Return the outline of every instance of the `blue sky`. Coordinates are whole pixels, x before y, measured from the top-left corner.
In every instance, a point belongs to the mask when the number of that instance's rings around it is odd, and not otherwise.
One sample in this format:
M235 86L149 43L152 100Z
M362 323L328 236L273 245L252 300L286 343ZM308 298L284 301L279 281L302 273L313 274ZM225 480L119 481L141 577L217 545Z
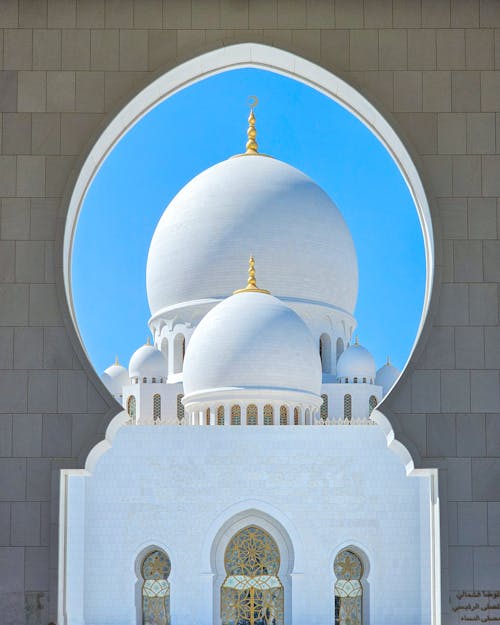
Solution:
M180 188L201 171L214 164L244 150L248 111L248 95L256 94L260 102L256 110L259 150L289 163L302 170L324 188L340 209L351 231L358 256L360 279L356 314L360 342L372 351L379 367L389 354L393 363L401 368L409 355L419 325L425 288L425 260L423 238L415 207L403 178L387 151L365 126L346 110L320 93L294 80L264 70L237 69L206 79L181 91L158 106L130 130L106 159L89 189L77 224L72 261L72 280L74 303L79 328L91 361L100 374L118 355L121 363L126 365L133 351L150 335L147 323L150 316L145 289L145 270L149 243L160 216Z

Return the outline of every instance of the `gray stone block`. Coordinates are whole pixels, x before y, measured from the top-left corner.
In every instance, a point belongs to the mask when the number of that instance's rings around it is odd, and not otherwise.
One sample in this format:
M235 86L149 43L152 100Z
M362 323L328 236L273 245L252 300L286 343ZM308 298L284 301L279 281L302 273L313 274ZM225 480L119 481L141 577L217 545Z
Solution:
M459 369L479 369L484 368L485 362L485 355L484 332L482 327L456 327L455 332L456 366Z
M437 43L437 69L465 69L465 37L463 29L439 29L436 31Z
M500 108L500 76L499 72L489 71L481 72L481 111L498 111Z
M24 547L2 547L0 550L0 597L3 593L18 592L22 592L24 589ZM21 621L16 622L21 624Z
M235 3L230 0L221 0L221 27L231 29L249 29L249 16L248 3ZM305 3L300 0L297 2L287 4L292 9L287 12L289 16L283 14L280 8L282 3L278 0L278 24L284 28L288 28L287 23L289 23L292 15L295 22L300 24L301 29L305 27L305 21L299 22L302 16L301 6ZM299 11L295 10L298 5Z
M4 34L4 69L9 70L31 70L33 53L32 46L32 31L29 29L7 29Z
M148 43L149 46L148 55L149 70L154 69L165 65L169 59L175 56L177 45L177 35L176 31L151 30L149 34ZM322 42L323 40L323 33L322 35Z
M4 28L17 28L18 24L18 0L4 0L0 4L0 22Z
M133 0L106 0L105 7L105 24L107 28L129 28L133 26Z
M62 64L61 66L63 70L86 70L90 69L90 30L86 29L64 29L62 32Z
M58 408L60 412L74 413L81 413L87 411L87 375L81 371L60 371L58 379Z
M500 547L480 547L478 546L474 548L474 576L475 582L478 588L500 588Z
M437 2L434 0L421 0L422 9L422 26L427 27L435 27L448 28L450 25L450 4L449 0L441 0Z
M102 118L101 114L91 113L63 113L61 119L61 152L64 154L78 154L84 150L88 143L94 131L99 125Z
M40 413L47 412L55 412L57 409L57 373L50 371L33 371L29 373L28 390L28 404L30 412L36 412Z
M429 371L414 371L411 382L411 402L412 412L417 413L437 413L440 409L440 375L438 370Z
M42 452L45 457L71 457L71 421L67 414L46 414L43 417Z
M478 0L451 0L450 8L451 10L451 26L456 27L472 28L479 26L479 4Z
M0 503L0 546L10 546L10 537L11 515L11 503Z
M74 156L52 156L46 158L46 197L60 197L62 194L66 185L69 173L74 163Z
M471 460L468 458L449 458L447 462L448 468L447 476L448 496L449 501L472 501L472 477Z
M33 154L60 154L60 114L56 113L32 113L32 150Z
M489 29L468 29L465 31L466 43L466 65L467 69L476 69L483 70L494 69L494 31Z
M22 28L45 28L47 25L47 0L19 0L19 26Z
M468 233L470 239L497 239L497 219L496 198L469 198L468 203Z
M468 325L469 320L468 307L468 287L464 284L443 284L441 289L437 320L440 325Z
M30 297L29 316L31 325L36 325L57 326L61 324L61 318L54 284L30 284Z
M2 306L0 309L0 325L25 325L28 321L26 312L28 304L28 285L5 284L0 286L0 299L2 302Z
M477 501L500 501L500 458L472 458L472 487L473 499Z
M422 76L423 78L423 110L433 112L444 112L451 111L451 74L447 71L424 71Z
M191 22L192 28L204 28L217 29L221 27L220 3L218 2L199 0L192 0L191 5ZM304 27L305 23L305 2L300 2L293 6L288 19L288 27ZM285 21L283 21L283 26L285 26ZM281 18L282 10L279 16Z
M483 156L483 196L500 196L500 176L498 175L500 164L500 156Z
M436 156L431 155L423 157L423 160L426 172L432 184L432 190L437 198L449 196L452 194L452 186L453 182L452 177L452 160L450 156Z
M73 366L74 352L65 329L60 327L44 328L44 367L48 369L71 369Z
M3 283L14 282L15 278L15 241L0 241L0 282Z
M26 413L27 404L26 401L26 392L27 376L26 372L20 371L0 371L0 412L22 413ZM2 293L0 288L0 298Z
M58 203L52 199L41 198L37 199L35 198L31 201L30 224L30 239L33 241L54 241L56 234L56 223L58 208Z
M439 210L441 221L442 237L448 239L468 239L467 220L467 202L466 198L440 198L438 202Z
M469 287L470 301L470 323L476 325L495 325L498 321L498 288L497 284L471 284Z
M500 380L498 371L471 371L471 410L474 412L500 412Z
M163 11L162 0L135 0L134 5L134 26L138 28L142 28L161 29L162 27Z
M334 0L306 0L306 26L309 28L332 28L335 26L334 7ZM365 25L369 28L374 27L365 21Z
M443 413L456 412L464 412L470 410L470 392L469 371L454 371L441 371L441 410Z
M26 490L26 460L15 458L0 458L0 501L24 501ZM0 574L0 586L2 576Z
M6 327L0 327L0 369L9 369L13 368L13 329Z
M436 31L432 29L408 29L408 70L434 70L436 67Z
M15 277L17 282L44 282L45 247L43 241L20 241L16 243L15 266Z
M453 246L454 248L454 278L456 282L481 282L483 278L483 250L481 241L455 241Z
M393 12L394 28L412 28L421 26L421 3L410 0L393 0Z
M16 192L16 156L0 156L0 194L4 196L15 196Z
M432 328L429 338L427 342L423 357L419 364L419 368L432 369L438 368L443 369L451 369L455 367L454 329L450 327L437 326Z
M12 415L8 414L0 414L0 457L7 457L12 456L13 451L12 447L13 429L13 419Z
M481 196L481 185L482 181L481 174L481 158L478 156L453 156L453 195L458 196Z
M494 27L500 27L500 6L496 0L480 0L480 26L489 28Z
M460 456L482 456L486 454L486 435L485 414L456 414L457 436L457 454Z
M488 369L500 369L500 326L495 327L485 327L485 367Z
M464 154L466 151L466 115L463 113L440 113L438 116L438 152L444 154Z
M4 154L30 154L31 148L31 116L27 113L3 113L2 118L2 150Z
M456 436L455 415L433 414L427 414L427 449L430 457L439 457L456 456L457 450Z
M475 112L481 110L481 76L480 72L474 71L452 71L452 88L451 92L452 106L452 110L458 112L462 111L467 112Z
M104 72L92 71L87 72L76 72L76 83L75 87L76 95L75 108L77 112L104 112ZM163 31L153 31L156 33L163 34Z
M46 73L43 71L21 71L18 76L18 110L28 112L44 112L46 109Z
M17 502L19 503L12 503L11 545L16 546L32 546L40 544L40 504L37 502Z
M17 108L18 80L18 73L15 71L0 71L0 112L9 112L7 111L15 112Z
M45 190L45 158L42 156L35 156L21 155L17 157L17 195L21 197L25 196L34 197L43 197Z
M500 282L500 241L485 241L483 245L484 247L484 277L486 282Z
M0 228L1 238L5 240L25 240L30 238L30 219L29 200L18 198L4 198L2 201L2 206ZM14 177L15 175L15 157L7 157L8 161L3 161L3 164L7 164L7 168L14 167ZM2 162L0 157L0 167Z
M487 541L487 507L486 503L474 502L460 502L458 505L458 542L462 545L472 545L485 544Z
M35 30L33 33L33 70L61 70L61 30Z
M119 67L119 31L108 29L106 30L91 30L91 66L93 70L117 70Z
M276 28L277 24L277 0L255 0L249 4L249 28ZM168 18L170 23L177 21L186 23L190 21L190 17L187 13L186 6L183 7L178 16L174 16L174 6L179 3L179 0L166 0L166 5L164 8L164 25L166 24L167 18L167 10L169 10Z
M372 30L359 30L355 29L350 32L350 69L359 71L374 70L378 69L378 31L374 29Z
M49 591L49 549L46 547L27 547L25 555L25 589L28 591Z
M412 71L407 71L403 72L394 72L394 107L395 111L408 112L422 110L422 76L420 72Z
M73 28L76 24L76 0L48 0L48 28Z
M500 502L488 502L487 506L488 514L488 521L487 525L488 531L488 544L493 545L500 545Z
M41 455L42 427L42 416L39 414L33 414L25 415L19 414L14 416L13 423L13 454L16 456L36 457Z
M28 500L39 501L50 501L51 475L51 458L27 458L27 489L26 496ZM45 514L45 510L41 508L41 515ZM42 540L41 544L44 544Z
M77 26L80 28L104 28L105 22L104 0L93 0L93 2L83 3L77 1Z
M450 590L461 590L465 588L473 588L474 579L473 576L473 551L472 547L458 546L448 548L449 576L449 586Z
M52 112L70 112L75 110L75 75L74 71L49 71L47 74L47 111Z
M487 455L500 457L500 414L485 414L486 422L486 433Z

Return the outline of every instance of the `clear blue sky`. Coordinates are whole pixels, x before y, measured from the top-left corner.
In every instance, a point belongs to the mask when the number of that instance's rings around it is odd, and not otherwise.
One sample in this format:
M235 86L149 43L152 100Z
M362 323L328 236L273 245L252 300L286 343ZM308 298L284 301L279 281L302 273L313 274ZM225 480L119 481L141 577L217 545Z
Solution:
M118 355L121 363L127 365L132 352L150 335L146 324L150 316L145 289L145 269L149 243L160 216L179 189L202 170L245 149L249 94L257 94L260 102L256 110L259 150L294 165L313 178L333 199L343 214L351 231L358 256L360 279L356 314L360 342L373 352L378 366L384 364L387 354L400 369L404 365L414 341L422 309L425 281L425 265L423 239L415 207L402 176L386 150L364 125L342 107L316 91L294 80L264 70L237 69L206 79L181 91L157 107L128 132L103 164L88 192L78 223L73 251L72 278L75 310L81 334L93 365L100 374Z

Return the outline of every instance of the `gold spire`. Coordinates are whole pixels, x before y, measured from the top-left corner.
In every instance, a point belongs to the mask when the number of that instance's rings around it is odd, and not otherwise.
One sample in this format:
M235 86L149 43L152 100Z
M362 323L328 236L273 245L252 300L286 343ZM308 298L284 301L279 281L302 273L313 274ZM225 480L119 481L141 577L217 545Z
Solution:
M151 345L151 341L149 335L147 338L146 345Z
M247 292L257 292L267 294L271 293L268 290L260 289L257 286L256 282L255 261L253 255L251 255L249 261L248 278L247 285L245 288L234 291L234 294L242 293Z
M386 365L390 365L392 364L390 360L390 356L387 356L387 360Z
M115 363L113 364L118 365L119 365L118 355L116 355L115 358Z
M246 155L254 155L258 154L258 145L256 141L256 137L257 133L255 126L256 122L254 113L254 109L258 104L258 100L257 96L250 96L249 101L250 109L250 113L248 119L248 123L249 125L247 131L248 140L246 144Z
M355 345L358 346L359 346L359 344L358 335L356 335L355 341Z

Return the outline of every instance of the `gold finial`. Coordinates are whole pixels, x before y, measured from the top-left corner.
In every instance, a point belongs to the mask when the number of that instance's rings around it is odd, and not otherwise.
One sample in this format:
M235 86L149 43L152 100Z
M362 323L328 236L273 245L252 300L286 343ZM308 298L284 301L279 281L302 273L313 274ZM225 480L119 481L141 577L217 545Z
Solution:
M147 338L146 345L151 345L151 341L149 335Z
M115 357L115 366L119 365L119 361L118 356L117 354Z
M248 278L247 285L245 288L234 291L234 294L242 293L247 292L256 292L268 294L271 293L267 290L257 288L256 280L255 261L253 255L251 255L249 261Z
M355 341L355 345L358 346L359 346L359 344L358 335L356 335Z
M255 127L256 121L254 113L254 109L258 104L258 100L257 96L250 96L248 101L250 108L250 113L248 119L248 123L249 125L247 131L248 140L246 144L246 155L253 155L258 154L258 145L256 139L257 132Z
M390 358L390 356L387 356L387 360L386 365L390 365L392 364Z

